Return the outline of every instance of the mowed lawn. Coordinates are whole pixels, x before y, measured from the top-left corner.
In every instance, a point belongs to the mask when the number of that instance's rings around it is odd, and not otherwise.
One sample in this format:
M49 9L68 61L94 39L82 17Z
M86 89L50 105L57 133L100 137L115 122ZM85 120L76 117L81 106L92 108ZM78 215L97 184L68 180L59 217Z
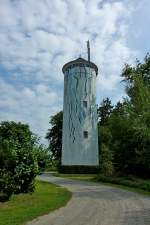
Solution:
M50 183L38 181L36 183L36 189L34 193L32 194L25 194L13 195L9 201L4 203L0 203L0 225L20 225L25 224L25 222L29 221L37 217L48 213L60 207L65 205L71 197L71 192L70 192L66 189Z

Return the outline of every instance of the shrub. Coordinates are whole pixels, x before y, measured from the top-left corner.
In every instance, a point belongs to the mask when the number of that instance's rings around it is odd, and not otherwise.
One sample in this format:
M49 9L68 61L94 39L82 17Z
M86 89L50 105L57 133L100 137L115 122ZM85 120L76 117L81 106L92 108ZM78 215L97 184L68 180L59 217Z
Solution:
M14 179L13 178L13 174L11 172L7 171L4 169L0 169L0 201L3 201L1 202L8 200L14 191L15 187Z
M34 189L34 179L37 174L38 170L37 161L33 149L31 145L26 145L21 147L19 146L13 146L11 142L6 141L2 142L1 140L0 147L0 156L1 160L0 169L0 191L1 195L0 200L7 200L14 193L23 193L32 192Z
M112 175L114 170L112 160L112 154L108 147L104 144L102 143L101 147L100 156L100 169L101 173L107 176L110 175Z
M38 168L37 159L36 153L34 149L35 143L35 139L29 129L29 126L20 123L10 122L2 122L0 125L0 201L8 200L13 193L23 193L32 192L34 189L34 179L38 172Z
M27 145L19 149L17 149L17 158L16 165L14 169L14 179L16 186L15 194L16 193L26 193L34 191L34 179L38 172L38 167L36 155L35 156L34 151L31 145Z
M40 144L41 145L37 145L34 147L34 151L37 159L38 167L39 172L43 172L44 170L48 168L49 165L51 165L51 159L49 151L44 145Z

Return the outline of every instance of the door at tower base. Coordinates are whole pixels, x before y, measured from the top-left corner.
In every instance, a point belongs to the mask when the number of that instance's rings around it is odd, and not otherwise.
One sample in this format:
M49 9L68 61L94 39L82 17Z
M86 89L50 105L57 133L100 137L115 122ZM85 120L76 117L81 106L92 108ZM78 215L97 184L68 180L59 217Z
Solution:
M64 95L63 118L63 126L62 149L62 155L61 162L62 166L98 166L99 164L98 142L97 129L97 117L96 94L96 78L97 74L96 65L81 58L67 64L63 67L64 79Z

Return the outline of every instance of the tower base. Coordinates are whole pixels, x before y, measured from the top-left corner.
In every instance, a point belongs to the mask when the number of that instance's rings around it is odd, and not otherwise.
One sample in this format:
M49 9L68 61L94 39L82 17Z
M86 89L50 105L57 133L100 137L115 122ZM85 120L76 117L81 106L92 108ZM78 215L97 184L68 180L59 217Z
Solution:
M98 174L100 170L99 167L100 166L90 166L74 165L61 165L60 167L59 165L58 171L59 173L70 174Z

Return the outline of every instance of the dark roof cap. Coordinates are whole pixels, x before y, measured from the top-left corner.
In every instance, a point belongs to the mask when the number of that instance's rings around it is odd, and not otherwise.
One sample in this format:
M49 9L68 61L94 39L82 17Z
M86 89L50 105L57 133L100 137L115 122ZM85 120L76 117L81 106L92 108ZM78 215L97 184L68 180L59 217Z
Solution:
M66 69L70 66L78 64L80 65L81 64L85 64L85 67L87 65L88 66L94 69L95 69L96 75L98 74L98 68L93 62L89 61L86 60L80 57L78 59L71 61L65 64L62 69L63 73L64 73Z

